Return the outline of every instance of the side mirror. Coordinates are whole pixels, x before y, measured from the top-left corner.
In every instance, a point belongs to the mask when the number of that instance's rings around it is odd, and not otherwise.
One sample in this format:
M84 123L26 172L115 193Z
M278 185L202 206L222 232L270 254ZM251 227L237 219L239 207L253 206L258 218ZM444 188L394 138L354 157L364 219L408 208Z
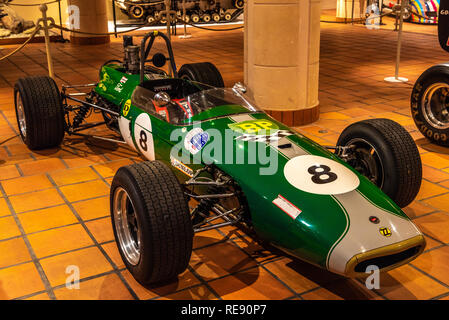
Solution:
M167 59L162 53L157 53L153 56L152 60L153 64L158 68L162 68L166 63Z
M160 107L164 106L170 103L171 101L171 97L165 92L158 92L154 97L154 101L157 106Z
M247 91L247 87L243 84L240 82L236 83L235 83L232 89L233 89L234 92L239 93L246 93Z

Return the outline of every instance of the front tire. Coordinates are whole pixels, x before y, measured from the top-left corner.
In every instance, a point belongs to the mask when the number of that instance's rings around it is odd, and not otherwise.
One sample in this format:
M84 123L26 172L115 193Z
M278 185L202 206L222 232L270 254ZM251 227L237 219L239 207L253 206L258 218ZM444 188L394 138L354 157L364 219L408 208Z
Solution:
M173 279L187 268L191 256L193 239L193 229L188 204L178 180L169 168L159 161L148 161L123 167L118 170L111 185L110 198L111 215L114 234L120 254L127 268L137 281L144 286Z
M202 63L184 64L180 69L178 73L180 78L195 81L209 85L214 87L218 87L223 88L224 86L224 82L221 74L214 64L207 62Z
M355 146L351 153L351 157L346 161L354 168L373 182L401 208L405 207L413 201L418 193L422 182L422 166L419 152L414 141L408 132L400 124L388 119L370 119L354 123L347 127L341 134L337 143L338 146Z
M47 76L20 78L15 85L14 91L16 115L20 136L29 149L36 150L58 147L62 142L65 133L64 129L65 125L64 115L64 111L59 90L54 80Z
M414 86L411 97L411 108L412 116L417 127L424 136L432 142L442 146L449 146L449 66L443 65L439 65L431 67L427 70L419 77Z

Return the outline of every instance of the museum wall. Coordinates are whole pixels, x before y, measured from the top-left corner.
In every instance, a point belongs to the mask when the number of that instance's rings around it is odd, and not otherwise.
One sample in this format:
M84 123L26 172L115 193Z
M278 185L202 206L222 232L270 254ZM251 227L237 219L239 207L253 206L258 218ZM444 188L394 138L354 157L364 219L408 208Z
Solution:
M20 13L21 16L26 20L30 20L35 21L42 16L38 7L32 7L12 6L14 10ZM59 15L59 9L57 3L53 3L48 5L48 16L53 17L58 23ZM61 1L61 5L62 23L66 24L68 18L67 7L68 0ZM110 0L104 0L108 2L106 6L107 12L108 20L113 21L113 14L112 5ZM124 20L128 17L124 14L117 8L116 13L118 20ZM29 4L31 0L13 0L13 4ZM33 3L45 2L46 1L35 0Z
M14 9L20 13L22 17L26 20L30 20L35 21L40 17L40 12L38 7L23 7L13 6ZM59 14L58 3L48 4L48 15L56 19L59 19ZM321 9L324 10L332 9L336 9L337 4L337 0L321 0ZM68 18L67 7L67 0L61 1L61 6L62 20L63 24L66 24ZM104 0L108 2L106 4L108 20L111 21L113 20L113 14L111 0ZM117 8L116 12L117 20L126 20L128 17ZM31 2L28 0L12 0L16 4L27 4ZM41 1L37 0L32 3L38 3Z
M11 5L11 7L19 13L26 20L31 20L35 22L37 19L41 17L41 12L39 11L39 7L29 7L15 6ZM57 3L47 5L48 9L48 16L53 17L56 21L59 16L59 9ZM68 17L67 12L67 1L63 0L65 1L61 1L61 8L63 23L65 23ZM32 1L28 0L13 0L12 4L28 4ZM39 3L44 1L35 0L33 3Z

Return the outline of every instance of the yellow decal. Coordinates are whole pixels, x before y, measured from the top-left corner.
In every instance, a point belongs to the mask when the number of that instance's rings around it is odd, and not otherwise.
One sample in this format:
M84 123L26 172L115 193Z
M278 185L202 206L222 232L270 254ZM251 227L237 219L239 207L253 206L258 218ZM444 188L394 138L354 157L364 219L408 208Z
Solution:
M124 105L123 110L123 115L126 116L127 116L130 110L131 104L131 100L127 100Z
M275 133L279 131L279 127L275 124L270 121L266 120L248 120L250 121L245 121L237 123L227 125L233 130L239 132L243 134L250 134L254 135L261 134L269 135Z
M156 36L158 35L158 31L156 31L158 30L154 31L153 35L154 33L154 36Z
M381 228L380 227L379 231L382 235L386 237L390 237L392 234L392 233L389 228L385 227Z
M99 86L103 91L107 91L107 87L102 83L99 83Z

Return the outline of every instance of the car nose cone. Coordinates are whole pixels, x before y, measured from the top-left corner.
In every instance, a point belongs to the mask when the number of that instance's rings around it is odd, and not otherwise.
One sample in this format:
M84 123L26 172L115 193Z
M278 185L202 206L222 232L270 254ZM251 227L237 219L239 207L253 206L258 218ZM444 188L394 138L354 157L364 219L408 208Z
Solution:
M412 260L424 250L425 242L423 235L413 223L406 218L393 213L377 206L356 190L356 191L346 194L334 196L344 208L348 220L347 227L345 231L331 249L327 258L327 268L331 271L348 276L355 276L365 274L366 268L372 264L382 270L389 270ZM378 223L372 223L372 217L377 218Z

